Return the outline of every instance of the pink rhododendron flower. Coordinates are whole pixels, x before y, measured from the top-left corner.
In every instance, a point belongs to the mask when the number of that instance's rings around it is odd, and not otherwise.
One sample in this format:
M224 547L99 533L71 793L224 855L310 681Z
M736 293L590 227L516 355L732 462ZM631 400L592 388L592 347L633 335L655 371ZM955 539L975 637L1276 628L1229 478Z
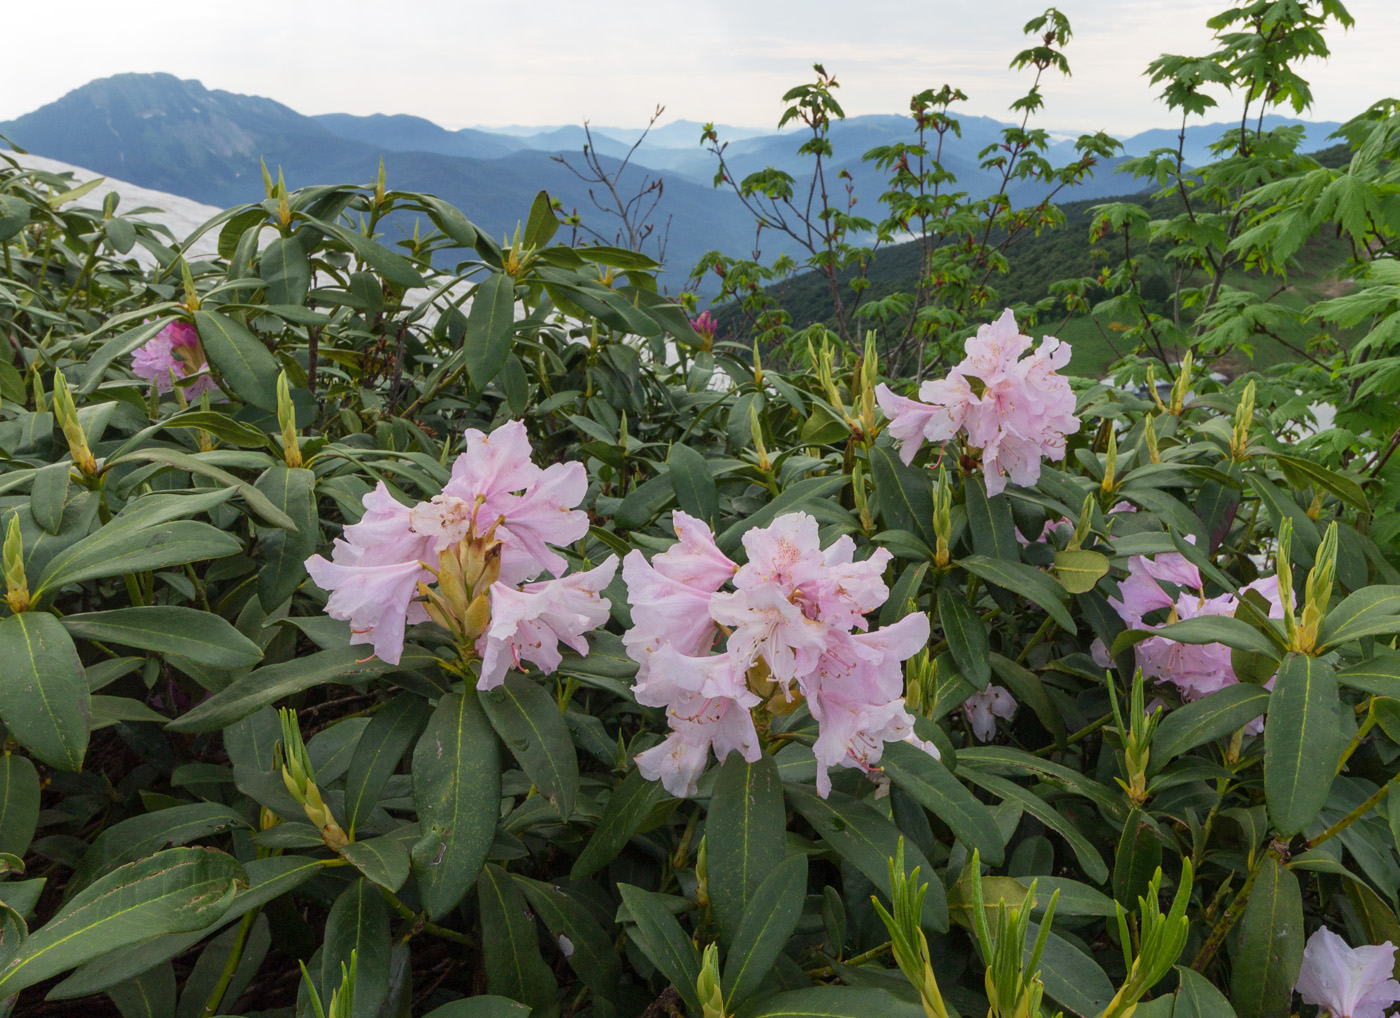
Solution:
M691 325L699 336L707 342L713 341L717 333L718 324L709 311L703 311L696 318L691 320Z
M817 724L818 789L823 796L830 790L829 767L844 766L873 770L887 742L903 738L937 756L937 749L913 737L913 719L903 707L903 662L928 643L928 617L916 613L891 626L868 633L866 615L889 597L882 573L891 556L883 549L857 562L854 541L845 536L822 549L816 520L804 513L787 514L744 535L747 563L739 568L716 548L705 524L676 513L677 544L648 563L639 552L630 553L623 565L634 623L622 642L640 667L633 688L639 704L664 707L673 730L665 742L637 757L643 775L660 779L673 794L691 794L712 749L719 760L734 749L755 760L760 749L750 710L763 702L805 700ZM727 634L722 653L711 653L722 627ZM732 578L732 590L720 589Z
M168 325L153 338L133 352L131 369L136 376L151 383L154 391L162 394L171 390L175 382L188 377L198 376L194 382L183 390L187 400L193 402L206 392L218 392L209 373L196 329L188 323L177 321Z
M1326 1009L1335 1018L1382 1018L1387 1008L1400 1000L1400 984L1392 977L1397 947L1388 941L1381 945L1352 948L1339 936L1325 928L1320 928L1308 939L1295 988L1306 1002Z
M922 384L918 400L897 396L884 385L877 388L877 400L890 422L890 434L900 443L903 462L910 463L923 441L947 441L961 431L969 447L980 450L989 495L1003 491L1007 480L1024 486L1038 481L1042 459L1063 460L1066 435L1076 432L1080 423L1074 415L1075 399L1066 379L1057 373L1069 362L1070 348L1053 337L1044 337L1039 347L1029 353L1031 340L1021 333L1009 308L996 322L983 326L965 343L966 357L943 379Z
M499 581L490 587L491 622L487 630L477 641L477 651L481 658L481 673L476 687L485 691L500 686L508 669L529 660L547 674L558 668L561 658L558 646L561 642L582 655L589 653L584 634L606 623L611 604L599 595L616 573L618 560L612 555L600 565L588 571L546 581L528 584L519 590Z
M1009 720L1014 717L1018 704L1006 688L996 685L989 685L986 689L974 693L962 705L964 713L972 729L974 735L980 742L988 742L996 735L996 717Z
M586 479L581 463L559 463L542 470L530 460L532 451L522 424L510 421L489 434L468 430L466 448L453 465L451 478L440 494L410 507L395 500L382 482L364 498L365 515L334 542L330 561L317 554L305 561L311 579L330 593L326 613L351 624L351 643L372 643L375 655L392 665L401 661L406 627L431 618L422 591L435 584L441 555L455 552L463 542L475 542L474 575L456 579L472 588L459 594L490 609L467 630L468 619L448 620L438 606L435 620L456 626L459 639L473 638L482 663L478 689L499 685L507 669L530 661L548 673L560 663L559 642L586 655L585 634L606 622L611 604L599 595L618 569L615 556L590 571L520 586L545 571L561 577L568 563L548 545L573 543L587 533L587 513L572 509L585 495ZM498 558L499 570L487 566L488 550Z

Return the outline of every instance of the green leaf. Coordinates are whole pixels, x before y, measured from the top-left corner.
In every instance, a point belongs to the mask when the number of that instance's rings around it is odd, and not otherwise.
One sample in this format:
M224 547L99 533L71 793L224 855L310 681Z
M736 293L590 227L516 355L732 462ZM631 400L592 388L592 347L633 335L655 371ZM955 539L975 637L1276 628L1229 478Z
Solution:
M1400 697L1400 652L1377 649L1372 658L1338 671L1337 678L1341 684L1368 693L1381 696Z
M1150 758L1151 768L1154 772L1179 755L1206 743L1231 734L1268 710L1270 693L1258 686L1238 683L1166 712L1160 721L1153 738Z
M308 223L329 234L350 248L361 261L376 271L386 282L407 289L426 287L427 282L408 259L388 249L357 231L346 229L334 223L302 214L302 218Z
M11 736L43 762L55 768L77 771L81 768L89 738L90 696L83 668L71 638L55 617L43 612L29 611L0 620L0 702L0 719L9 727Z
M266 303L277 305L303 305L310 284L311 274L310 264L301 243L293 237L278 237L271 242L263 252L259 262L258 273L264 284Z
M679 509L714 528L718 513L718 489L705 457L687 445L677 443L672 446L667 460L669 477L674 488Z
M1162 862L1163 845L1140 809L1134 808L1130 814L1121 834L1116 853L1112 881L1113 896L1126 910L1136 907L1138 899L1146 894L1150 881Z
M503 272L494 273L475 290L468 315L464 340L465 361L468 374L474 387L481 390L496 377L504 366L511 349L515 323L514 312L515 298L513 277Z
M871 475L875 494L878 500L880 517L885 529L906 531L917 536L930 548L936 547L936 535L933 525L933 482L928 471L914 468L903 463L890 447L875 446L870 449Z
M379 889L367 880L361 879L354 882L338 896L327 917L320 958L318 988L324 1001L340 985L342 964L349 970L353 951L356 967L353 1018L376 1018L388 992L392 941L388 908Z
M667 795L660 784L643 778L637 769L633 768L613 791L600 820L589 841L573 865L570 875L576 880L590 875L611 862L640 827L650 812Z
M1070 594L1086 593L1094 588L1099 580L1108 573L1110 563L1108 558L1099 552L1083 549L1056 551L1054 558L1054 575Z
M1176 966L1179 977L1179 986L1176 994L1172 1018L1236 1018L1236 1014L1226 997L1204 976L1185 966Z
M26 854L36 829L40 806L40 786L38 774L32 762L25 757L13 754L0 755L0 853L22 857Z
M480 695L479 702L492 726L530 780L549 800L564 821L569 820L574 811L579 781L577 758L570 732L556 701L536 680L517 672L508 673L501 685Z
M1004 859L1004 842L990 809L973 795L943 764L913 745L903 742L894 742L886 745L880 766L898 787L907 792L945 824L967 848L978 850L983 861L992 866L1000 866Z
M348 860L369 880L391 892L398 891L407 880L411 867L409 847L396 833L352 843L341 849L341 855Z
M1289 1014L1293 989L1301 966L1304 943L1304 926L1301 895L1297 877L1270 854L1264 857L1241 918L1239 936L1230 953L1232 975L1230 998L1240 1018L1271 1018ZM1271 712L1269 727L1275 723Z
M578 977L603 1000L615 998L622 971L620 956L613 943L613 934L603 927L588 907L554 885L531 879L515 874L514 878L552 939L565 936L574 948L566 960Z
M276 385L280 369L275 358L258 338L237 320L215 312L200 310L194 313L194 322L209 363L218 370L231 395L270 413L277 412Z
M547 244L557 231L560 223L554 212L550 197L546 191L540 190L534 198L525 227L521 242L525 248L540 248Z
M727 553L732 553L740 547L743 534L752 529L766 527L779 515L789 512L798 511L808 502L821 502L829 499L848 484L851 479L848 475L840 474L807 478L789 486L778 496L758 510L728 527L717 539L718 546Z
M824 986L781 992L738 1011L735 1018L920 1018L925 1013L918 1004L897 998L884 990L841 986Z
M1270 818L1280 834L1290 838L1312 821L1326 801L1333 782L1341 746L1340 716L1341 706L1333 667L1307 655L1290 654L1282 663L1270 698L1267 724L1265 728L1264 788Z
M1264 634L1243 619L1222 615L1203 615L1168 624L1150 632L1148 636L1158 636L1175 642L1197 645L1217 643L1240 650L1270 656L1278 655L1278 649L1275 643Z
M1052 931L1048 936L1041 960L1041 972L1046 994L1070 1011L1084 1018L1097 1018L1104 1013L1114 994L1114 987L1098 963L1087 953ZM1039 932L1039 924L1031 922L1023 960L1029 963L1034 941Z
M204 454L192 454L166 448L141 448L126 452L107 461L108 466L134 461L145 461L159 463L176 470L185 471L207 477L220 485L234 488L252 513L267 525L286 530L297 530L297 524L276 506L252 484L247 483L204 458ZM209 493L200 495L172 496L148 495L137 501L142 502L164 498L194 499L210 498L223 493ZM130 505L113 523L122 522L126 525L135 524ZM197 511L205 511L206 507L201 506L180 515L190 515ZM142 525L153 526L157 520L144 518Z
M723 945L730 947L759 884L786 856L786 816L777 762L767 753L751 764L736 752L730 752L721 764L712 793L705 829L710 898Z
M168 962L154 967L108 989L107 993L124 1018L168 1018L172 1015L176 1015L177 985L173 966Z
M785 787L787 798L834 850L864 874L882 893L888 902L891 894L889 860L895 857L902 834L893 822L865 802L835 791L823 800L809 787L789 783ZM924 900L921 924L937 932L947 931L949 919L945 889L935 869L916 846L906 840L904 848L907 871L919 866L922 879L929 881L929 890Z
M63 627L74 637L175 655L215 667L232 669L254 665L262 658L262 650L222 618L210 612L176 606L157 605L130 607L64 616L61 620Z
M65 549L53 558L40 576L35 591L36 598L72 583L130 573L148 571L236 554L243 548L236 537L207 524L188 520L178 520L154 526L137 528L109 524Z
M617 887L623 902L636 925L635 930L629 929L629 934L649 960L675 988L692 1012L697 1013L701 1010L696 984L700 969L700 958L693 943L670 912L654 893L626 883L619 883Z
M68 882L64 897L70 897L96 879L117 867L150 855L168 846L185 844L217 833L238 829L246 829L250 826L244 816L223 804L207 802L185 804L131 817L104 829L92 842Z
M518 887L504 871L489 863L482 869L478 889L481 917L483 966L488 990L495 994L518 1000L542 1011L554 1007L557 985L554 974L541 955L536 931Z
M979 477L968 477L964 486L968 523L972 536L974 551L980 556L1012 562L1020 562L1020 549L1015 537L1015 528L1010 509L1010 498L1005 496L988 497L983 479Z
M426 1014L423 1018L529 1018L532 1009L526 1005L504 997L491 995L481 995L454 1001L437 1008Z
M1048 693L1040 677L1017 662L993 652L989 657L992 669L1009 688L1014 697L1031 708L1046 729L1063 749L1066 744L1067 732L1060 711Z
M421 697L408 693L402 693L387 702L374 714L357 743L346 774L344 804L347 829L352 835L357 828L372 812L388 779L395 773L405 753L423 728L431 713L431 706Z
M259 534L258 553L263 564L258 573L258 594L260 603L266 611L274 611L295 592L307 575L303 562L317 550L319 537L314 474L307 468L292 468L280 463L272 466L259 477L255 487L274 506L295 523L297 530L271 529Z
M455 693L441 697L413 753L413 796L424 837L413 850L414 871L418 879L422 903L432 919L440 918L456 906L477 878L493 841L500 811L501 783L498 742L472 689L463 694Z
M156 936L204 929L226 911L235 893L235 881L245 879L243 868L229 855L204 848L180 848L164 851L111 872L75 896L42 927L32 932L20 949L0 970L0 995L6 996L102 955Z
M789 856L767 873L749 902L727 955L723 972L724 1000L726 1012L758 991L795 930L805 902L808 865L804 854Z
M166 730L195 733L219 730L288 695L331 682L346 684L361 682L397 669L378 658L363 659L366 648L361 645L351 645L318 652L288 661L262 667L242 676L168 725ZM409 658L407 647L400 666L405 666Z
M973 767L959 768L960 775L1027 812L1066 839L1087 876L1096 883L1102 884L1109 879L1109 870L1098 852L1078 828L1036 795L1007 779L980 771Z
M35 472L31 490L30 511L37 523L50 534L57 535L61 528L64 507L68 493L72 464L66 461L46 465Z
M1400 632L1400 586L1377 585L1364 588L1349 595L1329 611L1320 628L1318 642L1321 648L1328 649L1362 637Z
M1061 584L1043 571L1023 563L989 558L979 554L959 559L956 564L992 584L1023 596L1044 610L1067 632L1076 633L1077 628L1063 600L1067 592Z
M937 595L939 618L953 656L962 676L979 690L985 690L991 680L990 644L986 626L973 606L969 604L964 593L945 586L939 588Z

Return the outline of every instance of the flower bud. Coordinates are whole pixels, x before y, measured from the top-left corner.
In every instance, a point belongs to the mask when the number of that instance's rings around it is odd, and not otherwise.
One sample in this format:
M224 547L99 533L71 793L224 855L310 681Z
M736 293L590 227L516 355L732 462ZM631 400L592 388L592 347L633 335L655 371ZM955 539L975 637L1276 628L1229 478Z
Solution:
M750 406L751 426L751 434L758 457L758 467L765 473L771 472L772 467L763 440L761 427L755 406L751 402Z
M279 374L277 385L277 411L283 446L284 461L289 468L300 468L303 464L298 440L295 410L290 397L289 384L285 370Z
M77 412L65 379L61 372L56 372L54 378L53 405L55 416L67 441L73 462L84 476L91 477L97 472L97 466L81 424L78 419Z
M1315 650L1318 632L1322 621L1327 612L1332 593L1335 571L1338 538L1335 520L1329 527L1318 549L1314 565L1306 579L1304 606L1295 650L1310 654ZM1280 597L1286 596L1280 586Z
M181 264L182 281L184 292L184 306L191 312L198 310L201 305L188 263L182 259Z
M717 945L711 944L705 948L701 969L696 982L697 995L701 1003L703 1018L726 1018L720 977Z
M1291 547L1293 532L1292 520L1285 516L1279 530L1276 554L1276 572L1279 597L1282 603L1284 614L1285 631L1290 647L1294 646L1297 638L1297 623L1293 602L1293 583L1291 571Z
M941 568L947 567L950 561L950 544L952 532L951 514L952 492L950 483L945 469L940 465L939 474L934 497L934 528L936 537L935 564Z
M3 568L6 585L6 601L12 611L17 614L28 610L30 601L23 561L22 535L19 527L18 514L11 516L3 546Z
M1188 349L1183 358L1180 370L1172 386L1169 412L1176 416L1180 416L1183 411L1185 399L1188 394L1193 364L1193 358L1192 351Z
M462 632L467 639L474 640L480 637L486 630L490 622L490 603L489 594L484 591L475 597L468 607L462 618Z
M1161 460L1154 423L1155 419L1151 414L1144 419L1144 432L1149 455L1149 461L1154 464L1159 464Z
M1106 422L1108 431L1104 478L1101 483L1101 489L1105 495L1110 495L1116 488L1117 445L1116 432L1111 423Z
M759 346L755 338L753 345L753 366L754 382L756 387L761 390L764 383L764 377Z
M1238 462L1243 461L1246 457L1250 428L1254 414L1255 398L1255 384L1252 380L1247 383L1234 416L1231 450L1232 458Z

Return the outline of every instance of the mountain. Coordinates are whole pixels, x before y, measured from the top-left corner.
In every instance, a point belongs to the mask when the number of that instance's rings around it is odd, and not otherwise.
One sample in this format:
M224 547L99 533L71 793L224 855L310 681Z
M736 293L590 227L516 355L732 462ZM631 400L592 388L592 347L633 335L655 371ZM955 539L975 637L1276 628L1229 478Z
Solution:
M338 137L393 151L419 151L481 159L495 159L527 147L513 138L467 128L452 132L426 119L414 116L377 114L366 116L336 113L315 116L311 118Z

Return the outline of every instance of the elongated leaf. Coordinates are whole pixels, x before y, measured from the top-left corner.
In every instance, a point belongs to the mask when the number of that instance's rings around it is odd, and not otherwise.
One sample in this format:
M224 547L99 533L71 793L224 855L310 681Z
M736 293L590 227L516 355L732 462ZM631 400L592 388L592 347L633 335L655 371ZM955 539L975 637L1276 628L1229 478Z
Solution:
M478 888L482 928L483 960L488 991L525 1003L534 1008L546 1009L554 1005L557 985L553 972L541 957L537 934L518 887L504 871L493 865L488 865L482 870Z
M611 999L616 993L622 970L618 952L614 949L612 926L606 931L587 907L568 894L553 885L515 875L515 879L537 916L554 939L565 938L571 947L571 952L566 952L569 965L584 983L603 999Z
M220 803L203 802L186 804L128 818L103 830L84 854L82 861L69 880L64 896L70 897L95 879L119 866L153 854L166 846L187 844L197 839L228 830L245 829L249 826L243 815Z
M173 967L168 962L154 967L108 990L108 994L124 1018L168 1018L176 1013L176 979Z
M1145 895L1150 881L1162 862L1163 845L1140 810L1135 808L1130 814L1121 834L1115 857L1112 886L1115 899L1127 909L1136 906L1138 898Z
M278 237L271 242L260 256L258 274L264 280L266 303L282 305L301 305L304 301L310 284L311 272L309 262L301 243L293 237Z
M386 836L353 842L341 849L342 856L350 861L369 880L391 892L397 891L407 880L411 866L409 845L395 833ZM416 832L411 825L407 830Z
M8 754L0 757L0 853L22 857L27 851L35 833L40 807L40 784L37 771L30 760L20 755Z
M718 489L705 457L687 445L677 444L672 446L667 459L669 476L674 487L679 509L703 521L713 528L715 524L718 511Z
M1012 562L1020 562L1020 549L1015 537L1015 528L1010 509L1010 499L1006 496L988 497L984 479L970 476L965 482L966 509L975 552L980 556Z
M179 848L165 851L122 867L110 873L73 898L42 927L32 932L20 949L0 970L0 995L7 996L93 958L152 937L201 929L217 919L228 907L235 893L235 880L247 879L241 866L228 854L201 848Z
M870 449L871 472L875 493L878 499L881 519L886 529L905 531L916 535L931 549L937 544L933 524L933 505L932 480L928 472L905 465L890 447L876 446Z
M345 785L345 812L347 827L351 835L374 808L387 781L394 774L406 751L416 738L431 714L430 705L423 698L404 692L386 703L371 719L357 743L347 771Z
M830 846L859 870L879 889L888 901L891 893L889 860L895 857L902 834L891 821L866 803L835 791L823 800L811 788L789 783L785 788L787 798ZM919 866L921 879L929 881L929 889L924 901L921 919L922 925L937 932L947 931L949 921L946 891L935 870L916 846L906 840L904 848L907 871Z
M257 664L263 651L222 618L210 612L176 606L151 606L137 606L65 616L61 621L68 634L84 639L118 644L155 652L172 654L215 667L232 669Z
M801 510L804 504L828 499L850 482L849 476L839 474L807 478L790 485L779 495L760 509L728 527L715 539L718 546L727 553L732 553L740 547L743 534L751 529L765 527L781 514Z
M500 810L501 786L498 742L478 702L475 691L449 694L440 699L413 753L413 792L423 836L412 855L424 907L432 918L439 918L455 907L476 880L493 841Z
M1281 834L1292 837L1310 823L1328 799L1341 749L1339 718L1341 707L1333 668L1321 660L1304 655L1290 654L1280 667L1274 689L1270 696L1268 719L1265 729L1264 787L1270 819Z
M1003 799L1013 803L1061 835L1069 843L1085 873L1091 880L1101 884L1108 880L1109 870L1098 852L1079 829L1039 797L1011 781L970 767L959 769L959 774Z
M1064 602L1066 591L1055 579L1040 570L1023 563L990 558L980 555L974 555L958 560L957 564L990 583L1025 597L1048 613L1062 628L1071 633L1077 632L1077 628Z
M424 1016L424 1018L529 1018L532 1010L528 1006L505 997L490 995L480 995L451 1002L435 1009Z
M1093 958L1057 934L1051 932L1047 938L1040 969L1047 994L1069 1011L1084 1018L1100 1018L1114 994L1114 987L1102 969ZM1031 923L1023 961L1029 963L1034 942L1039 933L1039 923Z
M1081 594L1092 590L1100 579L1108 573L1110 563L1107 557L1096 551L1079 549L1056 551L1054 571L1056 579L1072 594Z
M59 769L80 770L89 738L90 696L83 668L71 638L55 617L43 612L29 611L0 620L0 718L9 727L12 736L43 762Z
M726 1011L746 1000L759 989L792 935L802 912L805 899L808 866L805 855L792 855L770 870L758 887L748 905L726 959L723 974L724 998Z
M207 477L221 485L235 489L253 515L267 525L294 532L298 526L290 517L271 502L254 484L250 484L195 454L181 452L165 448L141 448L131 450L109 460L108 466L139 461L159 463L171 468ZM150 499L157 508L165 509L166 516L159 516L153 511L133 514L130 507L115 519L112 524L135 525L139 520L143 526L151 526L170 517L162 499L177 507L181 500L221 496L221 492L208 495L170 496L148 495L139 501L143 504ZM205 511L205 506L187 510L179 515L189 515L196 511ZM219 500L226 500L227 496L222 496Z
M57 535L61 528L63 512L69 488L70 473L72 465L65 461L44 466L35 472L31 492L30 511L38 524L51 534Z
M954 659L963 677L978 689L985 689L990 682L991 670L989 658L990 645L986 626L963 594L941 586L937 595L939 619Z
M983 861L992 866L1000 866L1004 858L1004 842L990 809L973 795L942 763L909 743L897 742L887 744L880 765L897 786L910 794L944 823L967 848L978 850Z
M481 390L499 374L510 352L514 327L514 278L504 272L494 273L476 289L468 315L464 343L466 369L473 385Z
M1241 619L1222 615L1202 615L1166 625L1147 634L1176 642L1197 645L1217 643L1240 650L1268 656L1276 656L1278 652L1275 643L1253 626Z
M917 1003L907 1002L884 990L841 986L822 986L779 993L740 1010L735 1018L877 1018L920 1018L925 1013Z
M1240 1018L1272 1018L1290 1013L1291 994L1301 965L1304 942L1302 902L1297 877L1270 855L1263 859L1240 921L1239 938L1231 951L1232 973L1230 998Z
M306 222L331 235L350 248L361 261L372 268L388 282L405 289L420 288L427 285L422 276L407 258L385 247L358 231L347 229L329 221L302 214Z
M666 794L659 782L647 781L634 767L614 790L590 839L573 866L571 876L576 879L590 875L610 862L638 829L652 808L662 801Z
M1236 1013L1225 996L1205 977L1185 966L1176 966L1180 981L1171 1018L1237 1018Z
M217 370L230 390L230 395L270 412L276 412L276 384L280 370L276 360L259 339L237 320L216 312L202 310L194 312L194 322L209 363Z
M351 884L337 898L327 919L318 975L319 990L324 1001L340 985L342 964L348 970L354 953L357 974L355 984L353 1018L376 1018L387 993L392 943L388 908L380 891L367 880L361 879Z
M1378 586L1367 587L1352 593L1332 608L1324 620L1319 633L1319 644L1324 648L1334 647L1360 637L1400 632L1400 586Z
M1343 685L1379 696L1400 697L1400 652L1382 650L1378 649L1372 658L1337 671L1337 680Z
M205 523L186 520L178 520L144 528L115 528L109 525L69 547L54 557L39 578L35 592L36 598L71 583L134 572L148 571L226 556L242 551L242 544L233 536Z
M620 883L617 890L636 925L635 931L629 930L629 935L635 937L638 946L657 969L670 981L692 1012L698 1013L701 1009L696 988L700 967L700 959L693 943L670 912L653 893L626 883Z
M266 611L273 611L291 596L306 577L305 560L314 553L318 545L318 524L314 489L315 477L311 470L276 464L257 479L256 488L274 506L296 524L296 530L270 529L259 536L258 553L264 564L258 573L258 599Z
M557 702L534 680L517 672L507 674L502 685L481 695L480 704L492 726L530 779L555 807L562 819L567 821L573 814L579 781L577 759L571 735Z
M1170 711L1161 719L1152 742L1150 762L1153 770L1157 771L1172 759L1198 746L1233 733L1268 710L1270 694L1261 687L1239 682Z
M767 753L751 764L738 753L731 753L723 760L715 783L706 824L706 842L710 897L724 945L731 945L750 902L760 883L786 855L786 817L777 762Z

